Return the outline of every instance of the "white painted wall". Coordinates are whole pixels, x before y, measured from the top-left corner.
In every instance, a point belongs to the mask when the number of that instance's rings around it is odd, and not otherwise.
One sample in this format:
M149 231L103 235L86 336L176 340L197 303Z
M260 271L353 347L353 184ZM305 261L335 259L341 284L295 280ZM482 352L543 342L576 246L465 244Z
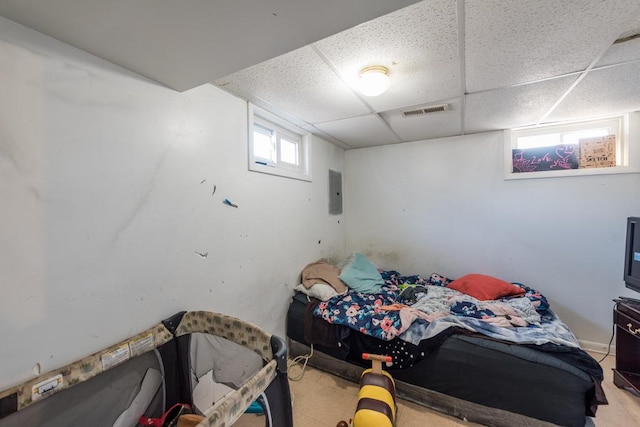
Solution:
M470 273L485 273L510 281L519 281L539 290L549 298L552 307L573 330L580 340L607 345L612 331L612 297L634 294L624 288L622 277L626 217L640 214L640 174L587 176L503 181L503 134L496 132L468 136L347 151L345 158L345 212L347 223L347 252L362 251L381 267L395 269L402 273L428 275L435 272L454 278ZM640 132L636 132L632 143L640 144Z
M146 329L178 311L204 309L239 316L283 337L288 299L304 265L321 257L344 257L344 223L341 216L328 216L328 168L343 171L344 151L315 137L312 143L312 183L247 171L246 103L208 84L180 94L4 19L0 20L0 331L0 390L32 377L32 368L39 363L43 372L64 365ZM236 209L222 204L224 197L240 206Z

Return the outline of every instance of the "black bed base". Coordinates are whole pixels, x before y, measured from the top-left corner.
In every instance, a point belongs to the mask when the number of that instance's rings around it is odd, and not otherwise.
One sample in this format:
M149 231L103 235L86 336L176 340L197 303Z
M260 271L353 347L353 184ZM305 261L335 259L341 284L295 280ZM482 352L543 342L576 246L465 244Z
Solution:
M395 379L397 396L402 399L407 400L434 410L439 411L466 421L497 427L549 427L558 425L519 414L496 408L489 407L454 397L435 391L427 389ZM308 363L311 366L357 383L362 372L363 368L348 362L323 353L314 348L313 354ZM309 354L311 350L309 346L289 338L289 347L290 357ZM585 426L594 426L591 418L585 416Z
M396 364L387 369L397 382L400 397L462 419L498 427L550 426L577 427L593 426L592 415L598 390L594 378L602 372L597 362L585 354L565 354L545 351L527 346L512 345L480 336L459 333L452 328L432 339L421 341L419 347L396 339L385 343L372 337L352 331L347 327L328 323L310 316L311 303L302 293L293 296L287 315L287 336L291 343L291 352L295 355L308 354L310 343L314 343L311 365L356 382L362 370L368 366L361 358L362 352L400 355ZM408 356L415 361L409 366L403 366ZM592 372L583 368L593 368Z

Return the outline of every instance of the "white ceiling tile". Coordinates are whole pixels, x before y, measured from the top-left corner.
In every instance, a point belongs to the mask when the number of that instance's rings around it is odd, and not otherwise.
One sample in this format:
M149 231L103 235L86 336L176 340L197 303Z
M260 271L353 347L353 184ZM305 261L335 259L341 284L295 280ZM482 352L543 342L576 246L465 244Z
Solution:
M625 27L622 27L622 31L618 38L622 38L635 35L640 33L640 11L638 11L635 16L631 15Z
M350 118L317 124L315 126L324 132L344 142L352 148L390 144L401 142L399 138L391 131L383 120L376 113L363 116Z
M606 116L634 111L640 111L640 61L623 65L592 71L583 79L549 116L549 120L573 120Z
M465 133L473 133L518 127L535 124L551 109L554 104L570 87L576 80L578 76L570 76L537 83L470 94L466 98L465 122L464 129Z
M460 83L460 64L458 56L456 2L449 0L436 0L416 4L362 24L315 43L315 45L351 87L356 87L360 69L370 65L383 65L390 69L391 85L387 92L377 97L365 97L365 101L377 112L395 109L406 106L459 96L461 92Z
M368 109L353 92L309 46L294 51L214 81L214 84L245 99L252 101L259 99L273 105L309 123L321 122L370 113Z
M237 0L231 3L211 0L196 0L188 6L169 0L114 1L86 0L65 0L63 6L48 0L0 0L0 15L7 13L15 20L36 26L40 31L63 38L73 32L80 47L179 89L195 83L204 77L209 81L225 68L232 74L216 79L213 83L343 148L395 143L528 125L541 121L566 120L640 109L640 38L612 45L615 39L636 35L640 30L640 0L421 0L356 0L342 3L332 0L319 4L302 0L294 7L286 0L264 0L257 8L255 0ZM367 97L356 92L352 85L363 66L381 64L390 68L391 87L380 97ZM447 112L408 118L401 117L401 111L445 102L452 106ZM580 74L598 59L598 65L562 100ZM265 58L265 62L237 71L241 64L255 64ZM151 15L145 3L155 3ZM550 108L562 101L547 118ZM251 6L250 14L242 9ZM359 10L366 3L367 11ZM285 22L292 25L272 25Z
M325 0L321 2L310 0L239 0L231 1L209 0L192 0L185 2L170 0L66 0L62 1L40 0L1 0L0 14L10 19L181 91L186 90L292 50L415 2L417 0L352 0L347 2L338 0Z
M386 120L398 136L404 141L416 141L449 136L458 135L461 133L461 107L460 98L455 98L438 104L447 104L449 110L416 116L404 117L401 111L413 110L430 106L431 104L420 105L419 107L414 107L382 113L382 117Z
M466 0L465 5L465 33L467 90L471 92L532 81L586 69L620 34L620 29L627 25L631 16L636 16L640 7L640 2L625 0L535 0Z
M597 66L602 66L620 63L640 59L640 38L612 45L598 63Z

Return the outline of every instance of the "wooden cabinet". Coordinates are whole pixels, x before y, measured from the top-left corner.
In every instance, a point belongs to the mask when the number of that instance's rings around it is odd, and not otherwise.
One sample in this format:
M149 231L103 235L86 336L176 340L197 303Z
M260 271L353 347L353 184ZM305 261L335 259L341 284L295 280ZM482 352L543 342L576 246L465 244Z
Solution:
M614 384L621 388L631 388L640 394L640 303L631 302L622 300L617 302L614 311L614 321L616 328L616 366L614 370Z

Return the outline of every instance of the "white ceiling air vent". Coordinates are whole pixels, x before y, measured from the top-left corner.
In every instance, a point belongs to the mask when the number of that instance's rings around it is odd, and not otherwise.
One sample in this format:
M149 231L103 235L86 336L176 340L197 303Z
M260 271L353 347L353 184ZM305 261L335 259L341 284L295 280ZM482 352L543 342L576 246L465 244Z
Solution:
M439 105L435 105L407 111L403 111L402 114L403 117L410 117L422 115L432 113L446 111L450 108L448 104L441 104Z

